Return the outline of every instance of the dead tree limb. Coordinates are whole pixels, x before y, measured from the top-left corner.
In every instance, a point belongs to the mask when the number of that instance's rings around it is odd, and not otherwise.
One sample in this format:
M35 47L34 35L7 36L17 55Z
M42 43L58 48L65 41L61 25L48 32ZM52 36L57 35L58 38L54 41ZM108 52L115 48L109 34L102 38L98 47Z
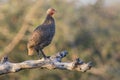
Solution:
M62 58L66 56L68 53L67 51L63 51L58 53L57 54L49 57L50 58L45 59L41 58L43 59L35 60L28 60L23 62L17 63L12 63L8 61L8 57L3 57L0 64L0 75L4 74L17 72L22 70L25 69L39 68L43 68L41 69L46 68L51 70L54 69L69 70L73 70L85 72L91 68L92 67L91 62L86 63L81 60L78 58L75 60L71 62L61 62Z

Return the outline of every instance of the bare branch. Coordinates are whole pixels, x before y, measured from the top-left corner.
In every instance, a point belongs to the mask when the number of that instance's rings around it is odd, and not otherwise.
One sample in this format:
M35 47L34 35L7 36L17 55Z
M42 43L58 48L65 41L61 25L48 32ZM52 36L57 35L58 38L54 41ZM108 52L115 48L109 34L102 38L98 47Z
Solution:
M29 60L19 63L13 63L9 62L7 57L5 57L1 60L0 67L0 75L10 73L17 72L24 69L39 68L55 69L68 70L73 70L85 72L91 68L92 67L91 62L86 63L79 59L79 58L74 61L70 62L61 62L62 58L66 56L68 53L67 51L63 51L58 53L57 54L50 57L46 59L43 58L39 60Z

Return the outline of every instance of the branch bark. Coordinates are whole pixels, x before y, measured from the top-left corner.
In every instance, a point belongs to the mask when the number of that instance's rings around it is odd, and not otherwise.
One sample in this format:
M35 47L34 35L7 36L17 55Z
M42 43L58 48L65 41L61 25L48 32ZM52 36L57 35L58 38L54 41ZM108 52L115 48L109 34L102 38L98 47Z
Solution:
M40 68L42 69L45 68L52 70L53 69L70 70L74 70L79 71L86 72L86 71L91 69L92 65L91 66L91 62L86 63L81 60L78 58L75 60L71 62L61 62L62 58L66 56L68 53L67 51L63 51L61 52L60 52L55 55L48 57L50 58L44 59L44 58L37 60L28 60L23 62L17 63L12 63L8 61L8 57L7 56L2 58L1 60L0 67L0 75L4 74L17 72L22 70L25 69Z

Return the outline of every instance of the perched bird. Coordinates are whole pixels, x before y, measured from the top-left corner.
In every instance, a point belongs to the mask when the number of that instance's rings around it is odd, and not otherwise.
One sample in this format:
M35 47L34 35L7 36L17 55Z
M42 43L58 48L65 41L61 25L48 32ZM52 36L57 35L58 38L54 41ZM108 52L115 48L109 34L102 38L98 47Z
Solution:
M47 15L43 23L36 28L33 32L29 40L27 45L28 51L28 55L33 55L35 51L36 51L39 57L40 57L40 54L42 54L44 58L48 58L47 57L42 50L42 49L50 44L52 40L55 33L55 22L53 16L53 14L57 11L55 9L51 8L50 7L47 11Z

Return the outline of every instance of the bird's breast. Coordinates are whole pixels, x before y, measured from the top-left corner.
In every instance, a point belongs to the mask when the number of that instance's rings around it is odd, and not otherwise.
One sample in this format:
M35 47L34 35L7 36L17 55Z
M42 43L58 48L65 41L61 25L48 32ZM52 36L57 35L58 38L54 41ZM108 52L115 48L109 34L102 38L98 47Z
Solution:
M51 41L55 33L55 25L51 24L51 25L44 26L44 27L42 31L44 36L43 36L45 40L46 42L46 40Z

